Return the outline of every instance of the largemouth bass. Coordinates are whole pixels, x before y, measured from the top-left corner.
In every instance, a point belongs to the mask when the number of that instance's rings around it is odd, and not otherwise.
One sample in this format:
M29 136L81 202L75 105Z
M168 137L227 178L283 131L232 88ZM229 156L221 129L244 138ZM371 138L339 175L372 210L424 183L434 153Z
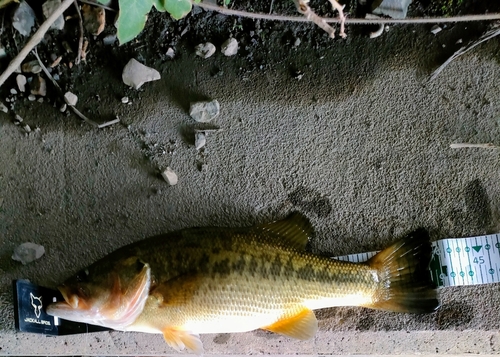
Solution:
M124 331L135 331L162 334L169 345L178 350L188 349L196 353L202 353L202 344L198 334L211 333L232 333L250 331L259 328L302 340L313 338L319 326L313 310L336 306L356 306L400 312L426 313L434 311L439 305L428 269L431 253L428 233L421 228L385 249L363 264L350 263L315 255L304 251L313 229L305 216L295 213L283 220L247 228L190 228L151 238L120 248L67 280L59 288L65 300L48 306L47 313L66 319L93 324Z

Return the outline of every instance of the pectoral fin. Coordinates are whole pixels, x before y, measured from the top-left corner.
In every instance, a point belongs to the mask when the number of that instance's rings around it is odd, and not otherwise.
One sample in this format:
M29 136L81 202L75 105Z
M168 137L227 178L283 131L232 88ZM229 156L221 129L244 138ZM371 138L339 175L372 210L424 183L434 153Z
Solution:
M292 316L287 316L273 324L269 326L263 327L263 329L300 340L306 340L312 338L316 334L318 327L318 322L313 311L305 308L297 314Z
M163 329L163 335L165 340L169 346L180 352L186 348L190 351L198 355L203 354L203 345L198 334L189 333L189 332L177 329L170 327Z

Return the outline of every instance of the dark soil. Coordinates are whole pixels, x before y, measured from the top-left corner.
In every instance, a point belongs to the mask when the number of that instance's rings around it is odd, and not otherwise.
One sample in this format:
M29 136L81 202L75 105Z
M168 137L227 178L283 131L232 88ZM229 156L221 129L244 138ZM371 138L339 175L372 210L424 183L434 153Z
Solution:
M135 40L119 47L117 40L113 45L103 45L103 37L117 33L113 23L116 14L108 11L106 31L96 37L85 33L85 38L89 43L86 59L79 65L74 64L78 48L79 30L75 9L71 7L65 14L67 21L63 31L50 31L38 47L38 52L45 64L49 64L60 55L64 58L58 66L50 71L64 91L72 91L78 94L84 113L100 117L96 121L103 122L114 118L117 113L106 105L115 102L125 95L135 98L141 96L140 92L127 89L121 81L121 71L130 58L135 58L141 62L158 70L163 74L168 73L169 61L180 61L194 57L194 46L208 40L218 47L229 37L234 37L240 42L238 55L229 59L217 52L217 61L211 61L207 69L212 76L223 76L225 71L234 71L244 77L254 72L263 73L272 69L288 71L292 77L299 77L303 70L326 55L336 57L337 69L345 76L364 78L381 63L396 53L406 52L409 57L422 57L419 70L428 72L437 66L462 45L456 42L465 43L478 37L491 23L450 24L444 26L448 31L440 36L441 48L429 56L435 45L428 44L422 36L410 34L422 28L427 32L431 26L404 25L391 27L391 31L409 34L408 39L395 36L382 44L371 42L366 35L377 26L347 26L348 38L344 40L338 38L333 40L313 24L255 20L222 15L215 12L207 12L197 7L184 19L176 22L166 14L152 10L145 29ZM464 15L500 11L500 3L483 0L423 0L412 3L408 17ZM10 24L10 7L3 11L3 29L0 40L8 55L0 61L2 69L22 48L29 39L22 37ZM10 94L11 88L16 88L15 75L0 89L0 97L11 108L10 115L14 119L14 113L29 111L30 103L27 99L28 93ZM269 13L270 1L245 1L230 3L231 8L253 12ZM48 81L48 95L41 100L53 111L62 105L61 96ZM292 1L276 0L273 4L273 13L284 15L298 15ZM346 13L351 17L363 17L373 4L360 5L354 0L350 0L346 5ZM336 16L327 1L311 0L311 7L321 16ZM41 4L37 1L29 1L41 22ZM168 47L174 49L176 56L172 59L166 55ZM188 100L180 94L180 104L186 107ZM366 59L366 47L373 49ZM25 61L35 59L31 54ZM190 95L196 97L196 91L192 90ZM176 78L175 82L182 82L182 78ZM63 117L71 115L67 111Z

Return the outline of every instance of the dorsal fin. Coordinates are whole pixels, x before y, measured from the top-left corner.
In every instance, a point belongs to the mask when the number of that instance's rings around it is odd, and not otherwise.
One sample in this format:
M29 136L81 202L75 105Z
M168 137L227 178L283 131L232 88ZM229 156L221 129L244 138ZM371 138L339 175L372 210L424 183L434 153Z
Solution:
M287 245L298 250L304 250L309 240L313 233L313 229L309 221L305 216L298 212L294 212L286 218L282 220L257 226L256 228L264 230L272 233L281 239Z

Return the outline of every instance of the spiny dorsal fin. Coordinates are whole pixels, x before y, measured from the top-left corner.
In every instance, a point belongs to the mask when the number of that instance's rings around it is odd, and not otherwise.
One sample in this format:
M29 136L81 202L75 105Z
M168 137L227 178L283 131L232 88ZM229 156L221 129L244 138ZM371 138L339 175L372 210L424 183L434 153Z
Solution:
M287 245L299 250L304 250L309 240L313 233L313 229L308 219L298 212L294 212L284 219L270 223L257 226L256 228L270 232L282 239Z
M285 317L270 326L263 327L263 329L300 340L307 340L311 338L316 334L318 327L318 322L313 311L304 307L299 313L294 315Z

